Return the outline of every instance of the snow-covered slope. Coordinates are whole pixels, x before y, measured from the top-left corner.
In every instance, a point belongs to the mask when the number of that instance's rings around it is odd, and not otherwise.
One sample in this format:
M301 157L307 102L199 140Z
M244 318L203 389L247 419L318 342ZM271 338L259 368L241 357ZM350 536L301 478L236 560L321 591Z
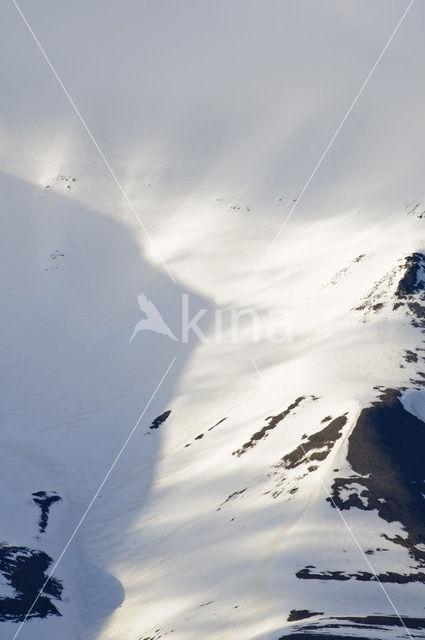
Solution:
M274 640L281 638L425 638L424 398L425 256L423 25L425 6L414 3L301 199L300 193L406 8L400 1L279 0L150 2L25 2L19 3L27 25L13 2L1 6L1 257L1 474L0 617L2 638L85 640L195 639ZM143 316L137 303L140 291L157 307L170 333L132 332ZM187 304L190 319L202 309L201 334L185 337L181 317ZM238 312L246 314L235 332L229 320ZM291 211L287 224L270 252L270 244ZM51 69L28 26L51 61Z

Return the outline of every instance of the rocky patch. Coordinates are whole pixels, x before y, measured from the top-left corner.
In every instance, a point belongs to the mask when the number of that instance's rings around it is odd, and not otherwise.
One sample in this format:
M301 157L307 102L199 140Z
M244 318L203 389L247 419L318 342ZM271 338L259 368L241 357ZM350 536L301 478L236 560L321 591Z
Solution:
M266 418L267 424L265 425L258 431L252 435L250 439L242 445L242 447L233 452L232 455L239 457L244 454L250 449L255 447L261 440L267 437L270 431L276 428L278 424L284 420L289 415L305 400L307 399L307 395L299 397L283 411L277 415ZM314 396L309 396L313 401L318 399Z
M52 563L52 559L44 552L23 547L1 544L0 549L0 572L8 584L15 592L14 597L0 597L0 621L22 622L28 614L28 618L44 618L50 615L61 615L51 599L61 600L62 584L57 578L51 577L46 584L48 569ZM37 599L39 592L43 587L43 595Z
M41 491L32 493L33 501L36 505L40 507L40 511L39 528L40 533L44 533L47 527L50 508L54 503L61 501L61 497L54 491L49 492Z
M159 428L167 419L171 413L171 410L167 410L162 414L153 420L153 421L149 428L151 430L155 430Z
M362 510L376 510L381 518L389 523L400 523L406 537L396 535L388 540L407 549L420 567L425 567L425 467L422 454L425 449L425 423L404 409L400 399L400 390L386 390L372 406L362 411L348 439L347 460L353 471L352 476L335 478L331 491L331 497L327 499L333 508L348 510L354 508Z
M299 484L306 475L315 471L319 468L319 463L326 459L337 441L342 435L344 427L347 422L347 413L334 419L319 431L309 436L305 436L299 446L289 453L284 456L274 468L278 470L273 473L279 475L275 484L275 489L272 493L272 498L277 498L285 490L289 497L293 496L299 489ZM292 485L288 484L288 472L300 468L301 473L294 478ZM326 422L331 418L327 415Z
M363 322L367 321L374 315L382 311L391 303L393 311L403 308L414 327L425 328L425 256L421 253L413 253L397 266L375 283L360 305L353 310L363 312Z

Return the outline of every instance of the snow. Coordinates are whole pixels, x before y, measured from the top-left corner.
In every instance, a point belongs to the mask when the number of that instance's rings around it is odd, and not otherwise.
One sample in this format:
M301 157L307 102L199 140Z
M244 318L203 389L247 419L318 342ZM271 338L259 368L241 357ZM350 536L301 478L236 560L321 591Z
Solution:
M407 387L421 365L403 362L403 353L421 346L421 334L392 303L405 256L424 249L423 219L407 212L424 199L423 5L414 5L260 272L253 274L404 10L396 0L351 3L277 0L151 2L97 3L20 2L21 8L155 244L147 238L12 3L2 5L1 78L3 88L0 161L2 281L1 380L1 481L2 542L45 551L55 562L174 357L174 364L54 574L64 584L62 601L53 601L62 615L25 621L18 638L104 640L145 638L275 640L295 627L286 620L292 608L319 611L329 616L395 615L378 583L299 580L294 574L311 563L320 571L370 571L339 514L325 502L335 469L346 466L346 438L361 410L377 397L376 388ZM317 470L300 479L305 469L289 472L285 492L273 499L275 465L307 436L320 430L322 418L349 412L347 429ZM189 295L191 313L207 308L202 328L210 342L175 342L163 335L143 331L128 342L141 315L136 296L141 292L154 303L175 334L180 335L182 294ZM362 550L384 546L381 534L403 535L400 524L383 522L376 513L351 509L343 513ZM254 309L261 319L262 338L255 342L248 322L234 343L229 325L215 341L214 310ZM423 583L384 585L402 615L422 617ZM240 458L231 455L274 416L303 395L320 399L306 402ZM408 551L387 543L391 551L368 557L376 571L410 572ZM38 511L30 495L39 490L56 491L63 501L52 506L45 535L37 532ZM424 420L423 392L410 387L401 399L406 410ZM276 327L270 313L278 311L292 339L272 344L265 334ZM356 311L372 290L384 307L379 314ZM154 418L171 409L171 414L158 430L148 430ZM3 637L14 637L18 624L3 621ZM0 580L0 597L10 597L10 586ZM392 637L407 637L404 629L391 629ZM227 496L246 489L225 504ZM177 282L170 280L163 259Z

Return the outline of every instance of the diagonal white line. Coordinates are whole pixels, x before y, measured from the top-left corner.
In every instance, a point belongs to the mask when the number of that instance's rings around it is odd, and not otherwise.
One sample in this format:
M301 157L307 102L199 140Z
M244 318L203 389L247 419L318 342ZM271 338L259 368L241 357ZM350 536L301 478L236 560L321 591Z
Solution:
M132 437L139 425L151 403L161 386L169 372L177 357L174 357L166 370L157 386L153 392L139 417L109 468L104 478L100 484L66 544L54 565L43 585L20 625L14 635L12 640L16 639L38 600L43 594L45 588L59 564L92 507L98 496Z
M82 124L88 135L103 161L134 216L144 232L148 240L158 256L164 268L173 282L176 282L164 259L163 258L159 249L126 193L115 173L93 135L76 105L57 72L48 56L27 20L16 0L12 0L16 8L47 63L71 105L74 111Z
M392 32L390 36L355 97L325 149L318 161L300 193L286 217L259 263L255 271L250 280L256 277L262 266L275 245L287 223L291 217L323 161L353 109L392 41L412 6L415 0L411 0Z
M369 560L366 556L350 526L340 510L336 505L321 475L320 476L320 482L331 503L336 510L354 542L374 576L403 627L411 640L413 639L401 616L388 593ZM258 367L253 358L249 358L253 366L260 378L266 390L278 409L278 404L277 399L270 386L268 385L265 377ZM286 416L285 420L294 435L297 435L290 422ZM307 453L302 443L300 443L300 447L306 457Z

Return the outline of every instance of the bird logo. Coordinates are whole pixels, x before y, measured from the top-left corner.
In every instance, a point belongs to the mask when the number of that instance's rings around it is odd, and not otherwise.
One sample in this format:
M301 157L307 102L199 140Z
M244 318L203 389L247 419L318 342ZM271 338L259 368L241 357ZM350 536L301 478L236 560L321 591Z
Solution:
M149 330L167 336L176 342L178 339L174 334L163 319L160 313L156 307L144 294L140 293L138 296L138 303L141 310L145 315L146 317L142 319L135 325L133 333L129 341L129 344L138 333L145 330Z

